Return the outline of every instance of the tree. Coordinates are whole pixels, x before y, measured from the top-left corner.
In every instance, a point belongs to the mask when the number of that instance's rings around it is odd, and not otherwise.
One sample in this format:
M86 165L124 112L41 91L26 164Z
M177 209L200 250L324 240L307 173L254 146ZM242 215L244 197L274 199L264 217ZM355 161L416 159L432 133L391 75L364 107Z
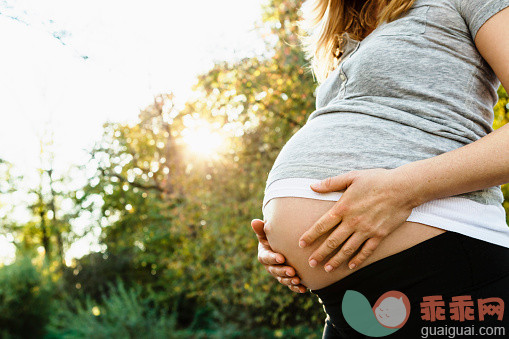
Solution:
M316 86L297 39L298 1L271 0L265 8L264 19L276 39L267 41L267 55L230 62L218 62L211 70L200 76L194 89L196 96L179 111L175 107L172 94L159 94L141 113L135 125L105 124L103 138L91 152L88 167L94 169L87 185L75 193L75 200L82 211L100 210L95 226L101 227L101 242L107 249L103 255L93 254L78 260L76 268L80 271L72 282L90 293L95 293L93 286L105 284L111 277L105 274L90 274L94 262L101 267L100 272L114 272L144 285L158 304L181 313L179 324L188 324L205 314L220 324L239 324L248 329L263 325L278 326L305 324L315 327L322 323L323 313L317 300L309 295L297 295L274 281L256 260L257 242L249 226L250 219L261 215L261 204L268 172L281 148L291 136L303 126L308 115L314 110L315 100L313 93ZM227 150L218 151L216 160L201 158L191 153L184 143L186 122L193 119L200 120L226 133ZM507 113L505 104L496 110L498 123L505 123ZM130 267L133 273L126 274L126 267ZM502 103L506 94L500 93Z

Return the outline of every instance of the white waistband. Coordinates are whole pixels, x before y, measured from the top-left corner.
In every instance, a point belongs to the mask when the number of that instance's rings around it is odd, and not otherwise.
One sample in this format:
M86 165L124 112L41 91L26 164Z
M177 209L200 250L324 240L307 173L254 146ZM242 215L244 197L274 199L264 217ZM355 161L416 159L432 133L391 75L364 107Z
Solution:
M509 227L506 222L506 212L502 205L487 205L462 197L448 197L430 201L414 208L407 221L417 222L466 235L475 238L509 248ZM341 192L318 193L312 190L309 185L322 180L307 178L286 178L274 181L266 190L262 206L262 212L269 200L278 197L298 197L332 201L338 201L342 194Z

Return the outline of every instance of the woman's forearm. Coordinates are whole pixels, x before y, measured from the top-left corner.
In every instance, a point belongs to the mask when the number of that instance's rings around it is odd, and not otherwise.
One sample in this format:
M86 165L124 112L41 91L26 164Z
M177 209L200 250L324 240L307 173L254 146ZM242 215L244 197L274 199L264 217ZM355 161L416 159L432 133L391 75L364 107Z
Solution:
M408 179L411 187L413 200L412 205L416 206L432 200L478 190L507 183L509 182L509 125L505 125L472 143L434 157L409 163L394 169L395 173L403 178Z

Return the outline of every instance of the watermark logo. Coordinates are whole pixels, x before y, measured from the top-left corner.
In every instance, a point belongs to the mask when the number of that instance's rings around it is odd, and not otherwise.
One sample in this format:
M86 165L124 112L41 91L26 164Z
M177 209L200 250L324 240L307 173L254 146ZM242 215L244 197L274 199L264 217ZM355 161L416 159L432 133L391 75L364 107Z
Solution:
M470 295L463 295L461 296L454 296L449 304L449 318L456 321L463 322L467 320L476 320L475 317L474 302ZM431 296L425 296L420 304L422 314L421 319L433 322L439 320L446 320L446 306L444 301L442 295L435 295ZM484 321L486 315L492 316L496 316L498 320L502 321L504 313L504 302L501 298L495 297L489 297L491 298L477 299L477 311L479 321Z
M442 295L432 295L430 296L424 296L420 304L421 312L421 319L435 326L425 326L421 327L421 338L427 338L431 336L436 336L454 338L457 336L470 336L474 337L493 336L506 337L506 328L503 326L477 326L489 318L496 321L502 321L504 316L504 302L502 298L497 297L479 298L476 304L470 295L465 295L453 296L447 304ZM459 324L463 323L465 326L453 326L443 325L446 319Z
M357 291L351 290L347 290L343 298L342 305L342 311L345 319L350 326L359 333L369 336L376 337L381 337L386 336L395 332L405 324L408 319L410 312L410 303L408 297L402 292L393 290L387 292L380 296L372 308L366 297Z
M421 338L427 338L431 336L440 336L447 335L450 339L460 335L468 335L473 337L489 335L506 335L506 328L502 326L475 326L471 321L477 321L480 325L488 318L497 321L502 321L504 317L504 302L502 298L496 297L480 298L473 300L471 295L462 295L452 296L448 304L442 295L423 296L420 304L420 319L434 326L421 326ZM364 335L374 337L383 337L391 334L403 327L409 318L411 307L408 297L400 291L392 290L381 295L372 307L366 297L359 292L352 290L347 290L343 296L342 305L343 316L348 324L355 330ZM451 322L461 324L467 322L466 326L450 326ZM449 320L448 326L444 321ZM415 317L419 317L416 313Z

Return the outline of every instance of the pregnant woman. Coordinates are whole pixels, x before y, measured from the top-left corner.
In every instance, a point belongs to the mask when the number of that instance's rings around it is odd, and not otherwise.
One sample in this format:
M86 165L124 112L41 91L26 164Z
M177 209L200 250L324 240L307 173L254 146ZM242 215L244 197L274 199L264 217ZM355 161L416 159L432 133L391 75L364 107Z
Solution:
M479 332L480 325L500 327L509 335L509 314L497 317L509 303L509 233L500 185L509 182L509 124L493 131L494 109L500 83L509 89L509 0L309 0L303 6L304 22L311 23L313 29L307 41L314 72L320 82L316 95L316 110L310 114L306 123L283 147L268 176L263 204L264 221L256 219L251 223L259 239L259 259L269 272L294 291L304 292L306 287L318 296L326 315L324 338L364 338L363 329L347 320L341 305L348 289L358 292L373 306L384 293L394 290L408 298L409 304L398 303L401 321L383 321L392 313L390 299L373 311L381 324L395 331L387 337L420 338L426 327L468 327ZM439 300L428 308L425 302L432 296ZM492 304L483 304L488 297Z

